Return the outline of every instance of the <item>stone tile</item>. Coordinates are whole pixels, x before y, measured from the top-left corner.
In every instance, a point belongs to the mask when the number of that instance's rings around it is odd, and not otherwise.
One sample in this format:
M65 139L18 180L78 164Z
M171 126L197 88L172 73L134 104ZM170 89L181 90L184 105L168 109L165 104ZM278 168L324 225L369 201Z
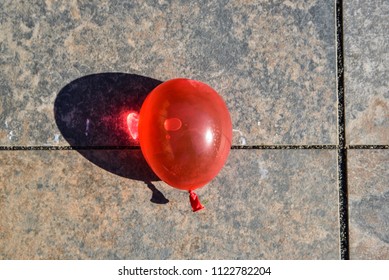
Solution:
M224 97L232 115L234 129L234 144L336 144L335 46L334 41L334 1L305 0L298 3L291 1L218 1L155 0L141 1L7 1L0 2L0 91L0 145L69 145L55 121L55 104L57 96L65 86L73 86L76 79L92 74L111 72L121 72L141 75L153 81L162 81L176 77L185 77L201 80L211 85ZM85 121L100 113L100 118L94 120L95 127L102 123L104 116L121 123L111 105L118 101L115 94L113 103L109 103L109 98L115 91L113 81L104 79L83 84L85 91L74 92L72 97L90 100L92 89L101 88L93 104L108 102L107 106L92 107L83 114L70 116ZM122 141L115 138L113 142L108 141L103 145L116 145ZM140 89L148 88L154 83L145 83Z
M344 1L344 31L345 65L346 123L347 121L346 134L348 144L365 145L379 144L384 145L389 144L389 35L388 31L389 27L389 2L380 0L367 1L358 0L354 1Z
M349 161L348 165L349 171L348 178L349 188L349 197L350 259L389 259L389 155L389 150L351 150L348 157Z
M0 163L0 259L335 259L339 258L339 237L336 172L336 152L328 150L281 150L273 151L233 150L224 169L209 185L197 191L206 209L192 214L187 193L172 188L154 178L137 156L138 150L117 151L94 151L82 154L75 151L1 151ZM118 165L112 167L112 159L116 155L118 163L131 162L120 169Z

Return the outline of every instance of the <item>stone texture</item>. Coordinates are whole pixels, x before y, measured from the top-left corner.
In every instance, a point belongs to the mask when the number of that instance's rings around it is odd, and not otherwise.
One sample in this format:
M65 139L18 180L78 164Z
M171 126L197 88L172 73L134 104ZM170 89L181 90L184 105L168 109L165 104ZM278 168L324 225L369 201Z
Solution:
M103 151L95 150L82 155L75 151L0 151L0 259L335 259L339 258L339 237L336 172L336 152L328 150L276 150L270 151L248 150L233 150L224 169L209 185L197 191L206 209L197 213L191 212L187 193L172 188L152 177L145 168L143 163L133 155L138 150L127 150L127 161L131 163L121 169L112 167L112 157L116 154L119 161L124 157L114 150Z
M364 145L379 144L384 145L389 144L389 35L388 31L389 27L389 2L380 0L367 1L359 0L354 1L344 1L344 30L345 64L346 120L347 125L346 130L347 140L348 144L357 144Z
M307 0L296 3L292 1L187 1L183 0L113 1L13 1L0 1L0 133L0 145L69 145L55 121L55 100L64 87L87 75L109 72L120 72L140 75L160 81L176 77L186 77L201 80L211 85L224 97L232 115L234 129L234 144L336 144L336 115L334 17L334 1ZM98 82L102 95L95 97L105 101L113 86ZM109 103L103 115L112 117L112 107ZM83 84L84 89L96 88L96 84ZM108 141L105 145L117 145Z
M349 196L350 258L353 259L389 259L389 155L389 150L351 150L349 153Z

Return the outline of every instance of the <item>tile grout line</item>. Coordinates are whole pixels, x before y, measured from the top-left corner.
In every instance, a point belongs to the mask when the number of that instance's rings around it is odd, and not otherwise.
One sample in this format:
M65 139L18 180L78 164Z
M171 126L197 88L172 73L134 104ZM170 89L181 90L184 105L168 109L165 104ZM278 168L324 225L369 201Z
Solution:
M345 127L346 123L345 108L344 77L344 56L343 33L343 0L336 0L335 6L336 10L336 66L337 80L336 78L337 86L338 108L338 161L339 205L340 245L340 258L343 260L349 260L349 232L348 209L347 163L347 151Z
M108 145L104 146L0 146L0 151L59 151L96 150L140 150L140 146L111 146ZM337 150L342 149L339 145L232 145L230 150ZM368 150L366 149L372 150L373 149L377 150L382 149L389 149L389 145L350 145L343 148L343 150L357 149Z
M389 145L350 145L346 148L349 149L364 149L362 150L370 149L374 149L378 150L383 149L389 149Z

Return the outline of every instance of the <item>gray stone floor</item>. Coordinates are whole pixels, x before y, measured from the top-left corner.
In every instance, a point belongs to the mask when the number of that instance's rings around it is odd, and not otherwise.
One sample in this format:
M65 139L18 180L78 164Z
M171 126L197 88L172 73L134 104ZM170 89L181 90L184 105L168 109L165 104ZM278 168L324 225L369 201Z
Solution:
M4 1L0 5L0 259L341 259L338 167L339 129L338 118L336 1L303 0L295 1L191 1L179 0L117 1ZM380 0L366 1L344 0L343 8L345 127L347 158L349 237L349 256L353 259L389 259L389 107L389 2ZM244 149L233 149L226 165L218 176L197 192L207 209L196 213L191 212L187 193L172 188L160 181L150 170L139 151L120 147L139 145L128 137L124 119L129 110L138 110L149 91L161 82L176 77L185 77L200 80L214 87L225 100L233 121L233 146ZM303 144L309 149L293 149Z

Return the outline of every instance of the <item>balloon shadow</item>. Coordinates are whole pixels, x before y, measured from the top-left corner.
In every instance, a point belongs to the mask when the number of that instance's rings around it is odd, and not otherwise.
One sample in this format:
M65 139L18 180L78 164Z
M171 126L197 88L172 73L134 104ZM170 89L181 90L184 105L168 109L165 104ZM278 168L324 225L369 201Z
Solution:
M96 165L110 172L123 177L135 180L143 181L152 192L151 202L162 204L169 202L163 195L151 182L160 180L151 169L144 158L139 146L139 141L131 137L127 124L127 117L129 113L138 113L146 97L161 81L147 77L133 74L121 73L99 73L82 77L71 82L61 89L54 102L54 112L56 124L67 142L83 156Z

